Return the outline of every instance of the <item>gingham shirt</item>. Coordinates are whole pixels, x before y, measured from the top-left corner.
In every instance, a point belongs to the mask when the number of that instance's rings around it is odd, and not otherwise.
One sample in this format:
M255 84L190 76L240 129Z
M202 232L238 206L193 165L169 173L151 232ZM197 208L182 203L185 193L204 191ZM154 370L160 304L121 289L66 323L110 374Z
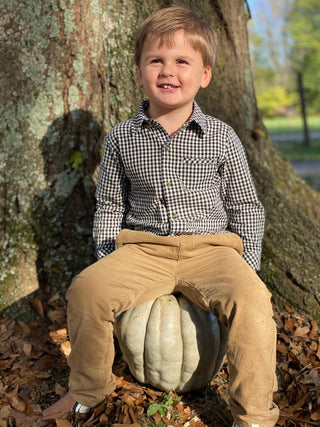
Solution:
M103 156L101 161L96 195L97 205L94 221L94 236L98 259L114 251L116 235L124 228L168 236L183 234L217 234L231 231L238 234L242 239L244 246L244 258L253 269L259 269L264 225L264 210L257 197L242 144L232 128L219 120L204 114L195 102L193 113L189 120L171 138L160 124L146 115L149 101L144 101L140 106L135 116L121 123L108 132L105 139Z

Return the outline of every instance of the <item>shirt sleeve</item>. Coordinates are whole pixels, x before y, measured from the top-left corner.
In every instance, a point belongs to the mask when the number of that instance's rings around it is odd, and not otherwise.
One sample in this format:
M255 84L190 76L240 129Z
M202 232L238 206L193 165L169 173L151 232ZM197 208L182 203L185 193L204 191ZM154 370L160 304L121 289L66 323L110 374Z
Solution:
M111 130L106 136L104 142L104 150L100 165L98 181L96 192L96 209L94 217L93 232L93 238L95 243L97 259L99 259L112 252L115 248L115 241L117 236L123 227L127 203L127 190L128 184L125 175L124 169L118 152L116 148L116 140Z
M259 270L260 268L265 216L263 207L257 196L254 184L251 175L243 146L234 131L230 128L228 143L226 154L226 161L223 166L222 179L224 205L228 216L228 229L240 236L243 242L244 250L243 257L248 264L255 270Z

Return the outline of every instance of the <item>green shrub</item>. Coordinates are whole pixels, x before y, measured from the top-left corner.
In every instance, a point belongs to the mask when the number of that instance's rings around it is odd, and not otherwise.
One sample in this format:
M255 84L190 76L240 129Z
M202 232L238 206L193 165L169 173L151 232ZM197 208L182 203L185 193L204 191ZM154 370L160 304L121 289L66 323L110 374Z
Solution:
M279 86L272 86L265 90L257 94L257 98L258 106L262 113L263 117L273 117L277 115L287 115L289 111L289 107L293 107L295 108L298 102L298 95L295 93L288 93L285 87Z

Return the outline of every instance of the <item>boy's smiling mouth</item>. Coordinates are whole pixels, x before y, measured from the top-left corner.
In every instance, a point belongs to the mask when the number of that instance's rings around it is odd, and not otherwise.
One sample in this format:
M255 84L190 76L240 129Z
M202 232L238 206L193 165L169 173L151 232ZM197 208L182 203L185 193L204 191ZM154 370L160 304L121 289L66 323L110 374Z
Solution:
M160 88L167 89L175 89L179 86L177 86L170 84L163 84L159 85Z

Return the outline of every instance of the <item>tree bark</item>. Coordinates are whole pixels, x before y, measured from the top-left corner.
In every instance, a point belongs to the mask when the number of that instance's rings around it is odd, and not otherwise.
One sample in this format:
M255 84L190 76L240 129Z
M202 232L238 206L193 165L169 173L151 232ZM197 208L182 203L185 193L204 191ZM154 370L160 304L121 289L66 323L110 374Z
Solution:
M301 108L301 113L303 121L304 135L304 144L306 147L310 147L310 142L309 131L307 121L306 105L304 92L303 79L302 72L298 72L297 75L298 90Z
M105 130L134 113L142 95L135 81L135 70L132 52L134 31L138 23L151 12L174 2L155 0L141 3L137 0L49 0L40 3L29 0L11 1L0 0L0 7L2 19L1 68L2 81L1 134L2 138L0 203L1 209L1 308L10 307L13 315L21 313L21 303L16 314L12 304L39 287L46 293L64 292L75 274L94 260L91 232L94 207L94 193L102 139ZM206 16L218 32L220 43L217 62L210 87L200 92L197 99L204 111L225 121L233 127L244 143L258 192L267 214L261 276L273 294L277 305L287 304L307 311L316 318L320 318L319 240L320 236L320 196L295 175L288 161L283 158L264 128L257 108L251 72L247 35L248 10L243 0L190 0L177 3L193 8Z

